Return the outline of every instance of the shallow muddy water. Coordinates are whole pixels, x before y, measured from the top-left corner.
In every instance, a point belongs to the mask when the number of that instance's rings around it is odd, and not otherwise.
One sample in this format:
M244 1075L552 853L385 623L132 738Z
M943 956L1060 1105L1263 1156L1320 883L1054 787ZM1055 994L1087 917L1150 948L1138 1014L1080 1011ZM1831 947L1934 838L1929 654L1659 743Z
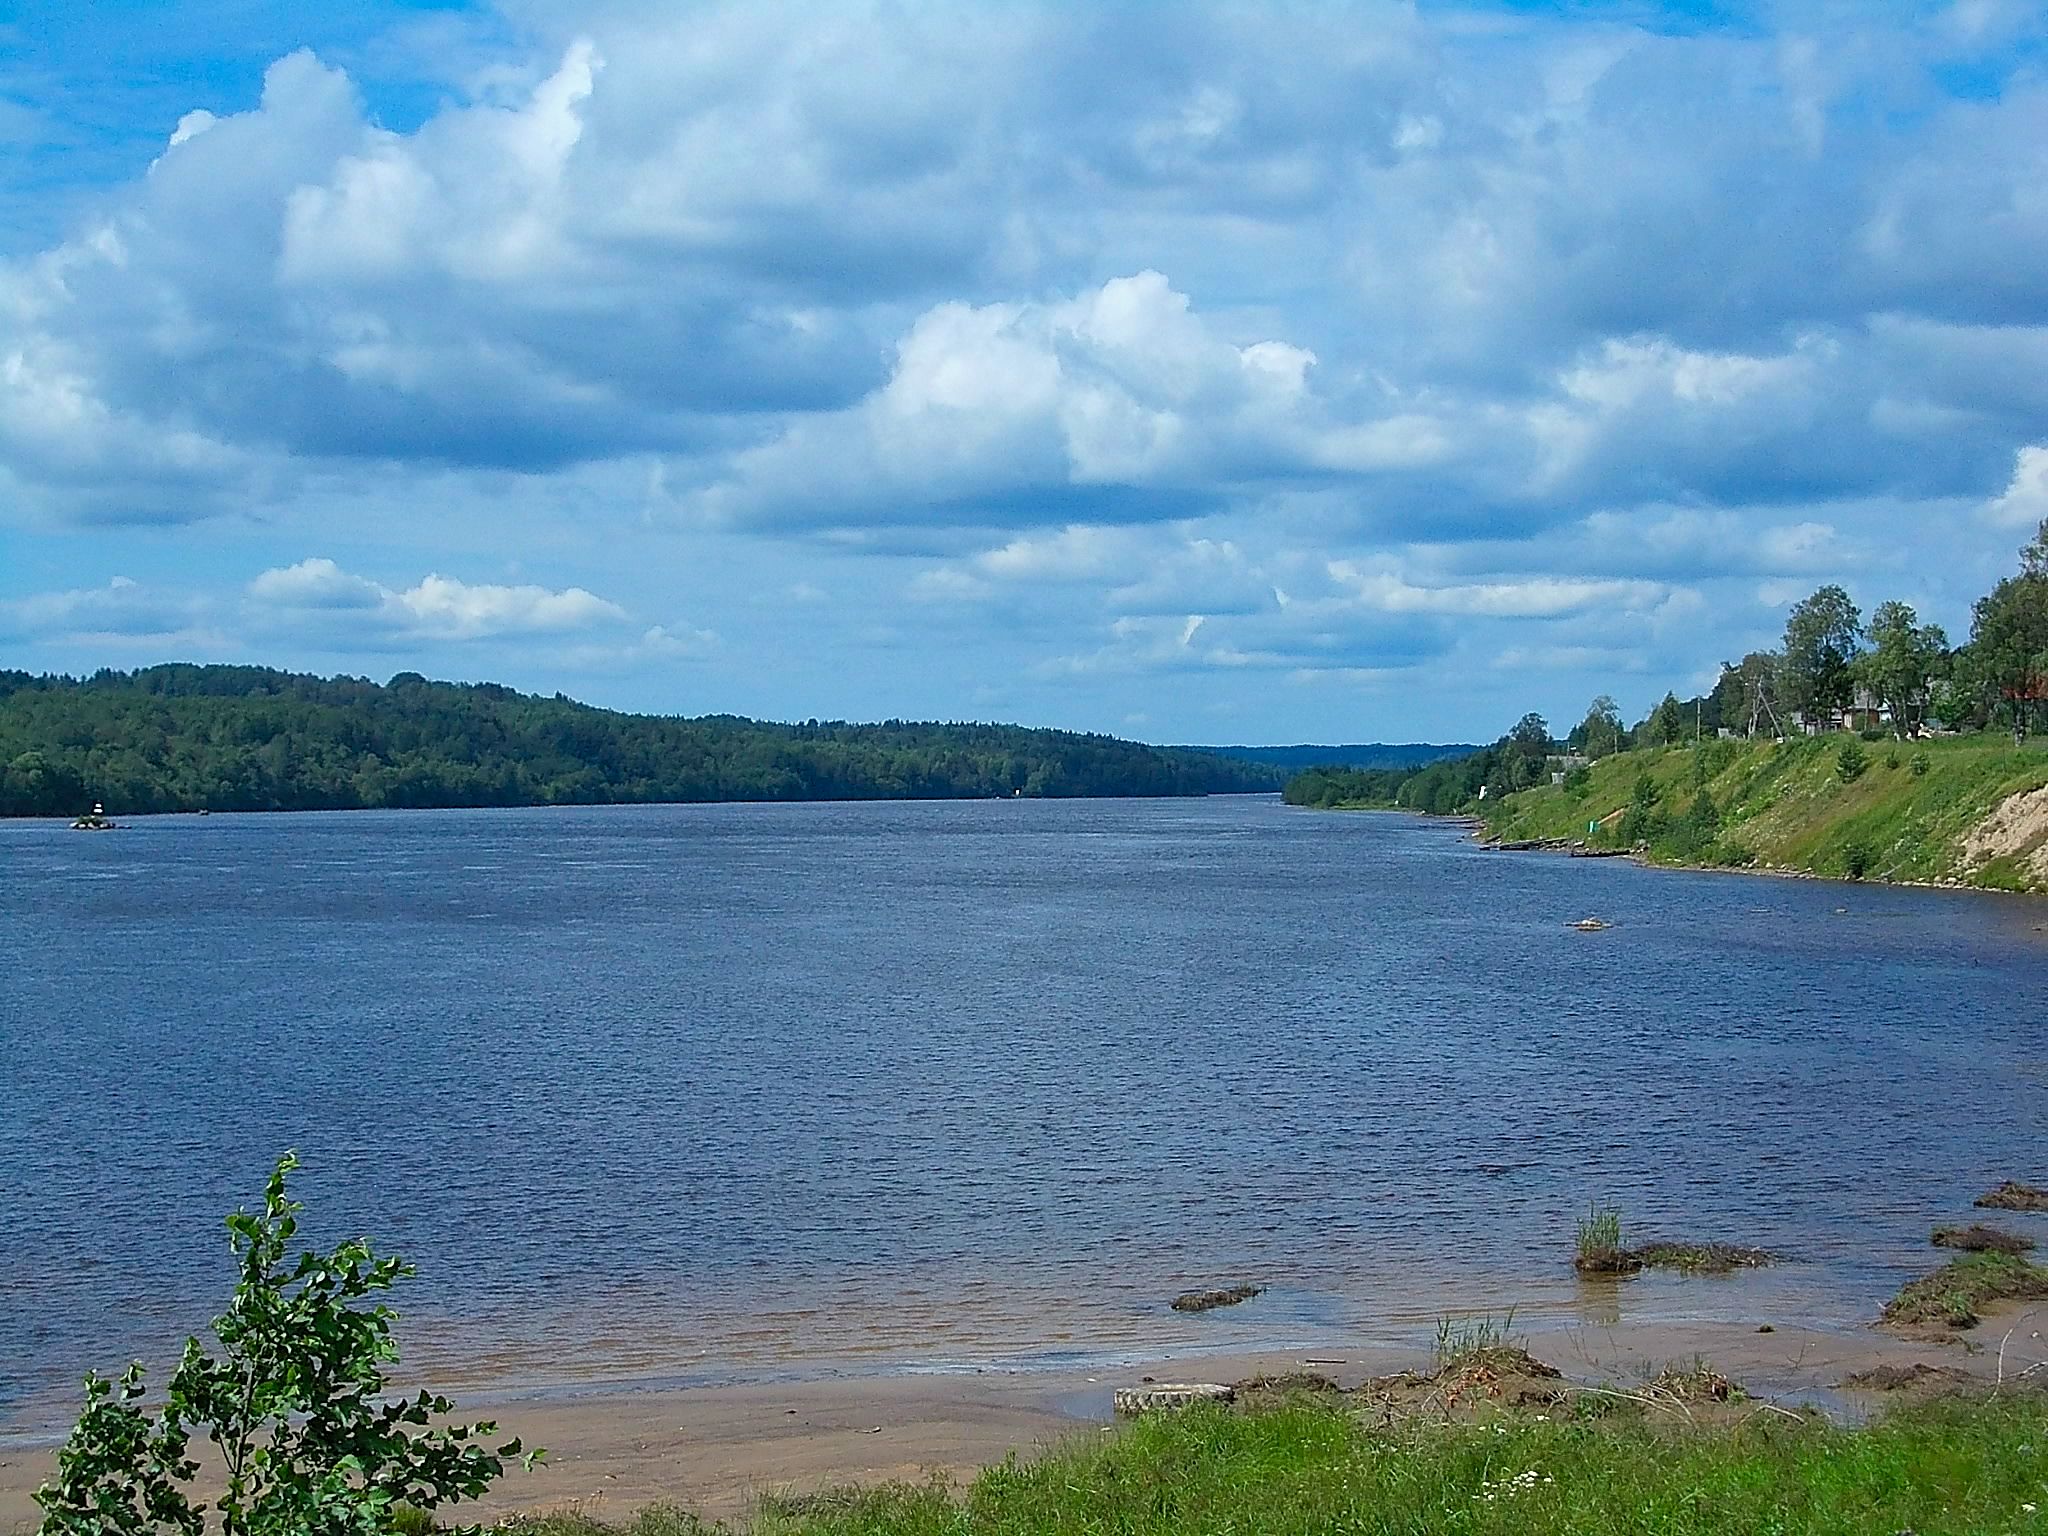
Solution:
M421 1266L400 1297L410 1361L448 1381L708 1380L755 1368L952 1370L1424 1332L1442 1311L1519 1303L1523 1319L1794 1317L1852 1328L1911 1270L1934 1263L1926 1232L1999 1178L2048 1175L2048 901L1696 874L1476 850L1449 825L1240 800L686 807L150 819L96 838L43 822L0 826L0 1435L38 1435L65 1418L82 1368L162 1353L224 1300L230 1279L220 1215L256 1195L277 1152L297 1148L314 1237L364 1231ZM1594 1199L1620 1204L1632 1235L1701 1235L1790 1251L1802 1262L1736 1279L1577 1285L1568 1269L1574 1219ZM1238 1309L1186 1318L1164 1305L1181 1288L1242 1279L1272 1287ZM1616 925L1595 935L1564 927L1590 913Z

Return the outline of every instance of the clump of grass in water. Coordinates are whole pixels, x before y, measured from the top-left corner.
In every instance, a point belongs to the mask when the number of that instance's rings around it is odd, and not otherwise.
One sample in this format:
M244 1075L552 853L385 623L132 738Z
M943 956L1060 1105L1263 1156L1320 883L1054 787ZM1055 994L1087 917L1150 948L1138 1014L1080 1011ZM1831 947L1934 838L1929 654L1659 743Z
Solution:
M1935 1228L1931 1239L1932 1245L1976 1252L1995 1252L2009 1254L2021 1254L2037 1246L2033 1239L1979 1223L1958 1227L1954 1226Z
M1216 1289L1182 1292L1169 1303L1171 1309L1182 1312L1203 1312L1236 1305L1264 1293L1264 1287L1256 1284L1245 1283L1224 1289Z
M1641 1262L1621 1246L1621 1214L1617 1207L1601 1207L1596 1205L1578 1222L1574 1266L1582 1274L1619 1274L1632 1273L1641 1268Z
M1722 1274L1745 1268L1760 1268L1775 1262L1778 1256L1766 1250L1716 1242L1653 1242L1631 1251L1629 1255L1642 1267L1674 1269L1691 1274Z
M2048 1211L2048 1191L2019 1181L2008 1180L1973 1202L1976 1207L2031 1212Z
M1778 1261L1780 1256L1763 1249L1718 1242L1654 1241L1632 1249L1623 1247L1620 1212L1617 1208L1595 1206L1578 1222L1574 1266L1581 1274L1629 1275L1647 1268L1673 1269L1690 1274L1725 1274L1738 1269L1762 1267Z
M1974 1328L1980 1321L1979 1308L1992 1301L2048 1298L2048 1271L2012 1254L1988 1251L1967 1253L1929 1275L1907 1283L1883 1311L1883 1321L1898 1324L1944 1326L1959 1329Z

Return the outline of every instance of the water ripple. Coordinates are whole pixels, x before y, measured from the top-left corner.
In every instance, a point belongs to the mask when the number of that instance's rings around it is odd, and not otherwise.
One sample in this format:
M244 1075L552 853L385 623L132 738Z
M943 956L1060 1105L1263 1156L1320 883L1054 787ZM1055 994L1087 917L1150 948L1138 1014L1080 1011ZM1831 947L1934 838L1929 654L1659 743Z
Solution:
M1629 1303L1678 1315L1740 1315L1771 1294L1850 1322L1925 1256L1926 1229L2000 1176L2042 1174L2048 954L2033 907L1989 897L1651 873L1621 863L1485 855L1439 824L1305 813L1244 801L699 807L146 819L116 838L79 839L50 824L0 825L0 1189L0 1412L28 1424L86 1365L163 1352L218 1304L229 1281L219 1215L254 1195L277 1152L297 1147L316 1238L364 1230L422 1265L404 1299L414 1358L465 1380L676 1375L739 1365L875 1356L925 1365L1283 1341L1333 1329L1399 1328L1456 1305L1580 1306L1563 1259L1576 1213L1611 1197L1640 1225L1787 1248L1812 1262L1739 1288L1641 1282ZM1243 1276L1274 1287L1239 1313L1190 1323L1159 1306L1182 1285ZM1617 924L1600 936L1563 928L1587 911Z

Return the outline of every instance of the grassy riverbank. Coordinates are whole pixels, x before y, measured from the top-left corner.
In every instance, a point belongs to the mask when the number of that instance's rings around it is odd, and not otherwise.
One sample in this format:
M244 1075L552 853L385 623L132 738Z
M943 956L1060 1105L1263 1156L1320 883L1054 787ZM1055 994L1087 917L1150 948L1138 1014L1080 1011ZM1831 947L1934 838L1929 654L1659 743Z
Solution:
M2048 1530L2048 1408L2040 1396L2018 1395L1987 1402L1930 1404L1851 1430L1760 1408L1713 1430L1635 1418L1515 1415L1463 1426L1379 1428L1340 1404L1302 1399L1254 1413L1207 1409L1152 1416L1093 1443L991 1468L959 1495L936 1485L766 1501L744 1529L762 1536L914 1536L918 1533L1199 1532L1630 1533L1708 1536L1984 1533ZM511 1527L527 1536L675 1536L714 1529L680 1513L651 1511L615 1525L575 1515L533 1519Z
M1615 754L1571 775L1565 785L1544 785L1480 807L1490 836L1504 840L1580 839L1597 848L1643 847L1660 862L1703 865L1746 865L1870 879L1942 881L2006 890L2048 889L2048 795L2017 804L2012 797L2048 786L2048 743L2015 747L2010 738L1985 736L1904 743L1866 743L1846 734L1778 742L1713 741Z

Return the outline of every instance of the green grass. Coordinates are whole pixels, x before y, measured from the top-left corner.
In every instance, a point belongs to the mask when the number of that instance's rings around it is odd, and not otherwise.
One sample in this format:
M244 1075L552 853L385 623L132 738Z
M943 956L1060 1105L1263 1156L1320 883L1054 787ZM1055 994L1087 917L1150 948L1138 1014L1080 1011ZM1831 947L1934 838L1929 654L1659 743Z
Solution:
M1830 876L1898 880L1966 879L1969 884L2001 889L2041 888L2022 857L2004 857L1971 871L1961 867L1963 837L2010 794L2048 785L2048 740L2015 747L2009 737L1988 735L1913 742L1911 755L1872 749L1864 769L1845 781L1840 770L1843 736L1774 741L1713 741L1618 754L1595 763L1576 789L1545 785L1482 806L1490 834L1506 839L1579 838L1614 847L1621 844L1618 822L1588 839L1588 824L1630 805L1638 780L1646 777L1657 792L1656 811L1671 827L1650 839L1653 856L1678 864L1757 864ZM1687 822L1687 813L1704 789L1719 819L1708 838Z
M765 1504L743 1529L764 1536L1019 1536L1029 1533L1121 1533L1125 1536L1308 1536L1312 1533L1458 1533L1462 1536L1512 1536L1569 1532L1595 1536L1882 1536L2041 1531L2048 1523L2023 1506L2048 1509L2048 1404L2024 1395L1978 1404L1935 1404L1856 1430L1792 1421L1758 1407L1733 1428L1672 1430L1649 1420L1606 1419L1597 1424L1529 1417L1454 1428L1383 1430L1364 1424L1339 1405L1297 1401L1254 1414L1205 1408L1148 1417L1117 1433L1028 1462L1015 1460L987 1470L960 1495L933 1484ZM678 1536L710 1529L681 1514L656 1511L614 1526L568 1516L531 1520L513 1527L527 1536Z
M1515 1314L1512 1307L1498 1323L1491 1315L1458 1320L1443 1316L1438 1319L1433 1351L1435 1363L1440 1370L1453 1369L1462 1363L1487 1356L1511 1347L1511 1332Z
M1995 1300L2048 1298L2048 1271L2015 1254L1993 1251L1965 1253L1933 1273L1908 1283L1883 1310L1885 1322L1967 1328L1977 1325L1981 1307Z
M1583 1273L1621 1273L1638 1267L1621 1248L1621 1216L1618 1208L1593 1206L1577 1224L1574 1266Z
M1971 883L1988 889L2021 892L2033 889L2033 883L2019 857L2012 855L2002 855L1988 860L1977 870Z

